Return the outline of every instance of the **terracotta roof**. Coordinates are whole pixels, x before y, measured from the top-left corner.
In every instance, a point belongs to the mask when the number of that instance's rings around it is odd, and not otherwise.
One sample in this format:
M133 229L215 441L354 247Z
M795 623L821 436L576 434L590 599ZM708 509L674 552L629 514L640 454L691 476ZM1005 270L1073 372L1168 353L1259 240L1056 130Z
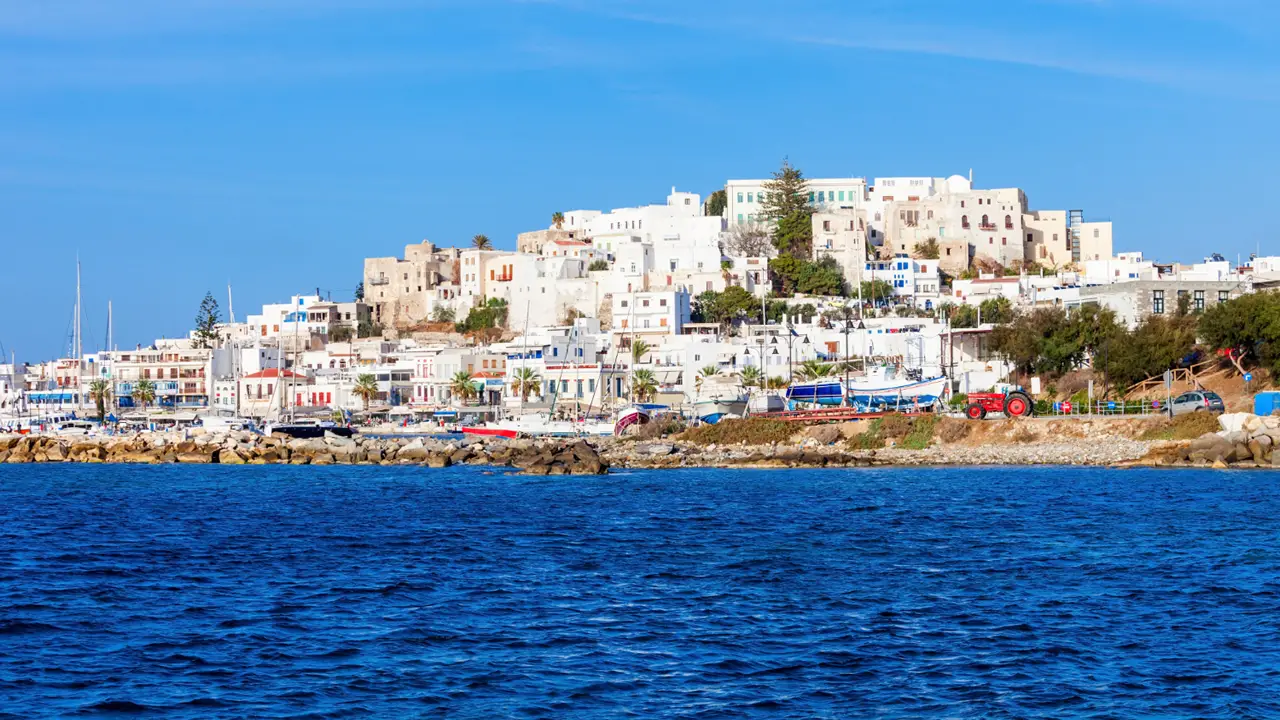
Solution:
M503 372L485 371L472 373L472 379L481 378L479 379L497 378L501 378L505 376Z
M268 368L253 374L245 375L244 379L272 378L283 377L305 377L293 371L286 369L282 371L275 368Z
M577 246L585 246L588 244L586 242L578 241L555 240L551 242L556 245Z

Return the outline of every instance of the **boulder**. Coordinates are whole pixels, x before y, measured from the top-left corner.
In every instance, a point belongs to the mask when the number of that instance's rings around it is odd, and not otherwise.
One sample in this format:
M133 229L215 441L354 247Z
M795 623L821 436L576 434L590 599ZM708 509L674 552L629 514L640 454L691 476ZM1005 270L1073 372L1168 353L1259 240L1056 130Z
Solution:
M441 453L436 454L432 454L426 457L426 463L428 467L437 469L450 467L452 464L451 455Z
M429 453L420 440L416 440L400 448L395 454L395 459L402 461L421 462L428 459Z
M1261 417L1256 415L1250 414L1244 420L1242 430L1252 433L1262 428L1263 426Z
M248 456L237 449L233 448L224 448L218 452L218 461L220 464L233 465L241 465L247 462Z
M1257 417L1249 413L1224 413L1218 417L1219 423L1222 429L1227 432L1238 432L1243 430L1245 422L1250 418Z
M840 440L842 436L841 432L838 426L834 425L818 425L806 427L802 432L803 437L807 439L813 440L822 445L830 445Z
M190 451L177 453L175 457L177 462L187 464L207 464L215 462L215 453L202 448L194 448Z
M639 455L652 456L672 455L676 450L675 445L670 443L649 443L647 444L636 446L635 453Z
M1254 462L1261 465L1266 461L1267 450L1269 445L1265 446L1257 440L1251 440L1247 445L1251 457Z

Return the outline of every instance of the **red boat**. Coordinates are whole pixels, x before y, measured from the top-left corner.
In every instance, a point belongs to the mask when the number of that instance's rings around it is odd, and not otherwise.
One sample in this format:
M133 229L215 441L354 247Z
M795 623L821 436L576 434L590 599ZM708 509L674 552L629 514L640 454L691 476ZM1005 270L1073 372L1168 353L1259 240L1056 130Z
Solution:
M518 434L517 430L491 427L471 426L464 426L459 429L464 434L498 437L509 439L513 439L517 438Z

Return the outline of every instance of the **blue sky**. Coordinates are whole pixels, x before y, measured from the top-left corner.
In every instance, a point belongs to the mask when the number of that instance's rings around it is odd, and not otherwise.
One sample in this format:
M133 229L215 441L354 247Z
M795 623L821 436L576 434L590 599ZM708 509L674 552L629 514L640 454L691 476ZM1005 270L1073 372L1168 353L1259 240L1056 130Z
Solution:
M65 350L74 295L74 257L83 260L86 349L103 344L107 299L114 301L118 345L185 333L206 290L225 302L226 283L235 285L237 314L315 288L349 299L366 255L390 256L423 237L448 246L485 232L501 247L513 247L516 232L546 226L553 210L659 203L672 185L706 195L732 177L763 177L786 156L811 176L948 175L973 170L979 187L1023 187L1034 208L1078 208L1116 223L1117 246L1164 259L1195 260L1208 251L1280 253L1269 210L1280 187L1276 130L1280 125L1280 3L1264 0L858 0L700 0L0 0L0 285L9 301L0 321L0 344L31 361Z

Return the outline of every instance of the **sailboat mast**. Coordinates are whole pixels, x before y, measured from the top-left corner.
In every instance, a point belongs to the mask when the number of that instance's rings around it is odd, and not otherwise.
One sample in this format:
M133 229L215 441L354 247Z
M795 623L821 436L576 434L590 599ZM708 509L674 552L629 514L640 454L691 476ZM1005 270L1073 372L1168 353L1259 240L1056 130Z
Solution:
M76 293L75 318L75 337L73 350L75 356L77 409L82 408L82 363L83 359L82 336L81 269L79 258L77 254L76 267Z

